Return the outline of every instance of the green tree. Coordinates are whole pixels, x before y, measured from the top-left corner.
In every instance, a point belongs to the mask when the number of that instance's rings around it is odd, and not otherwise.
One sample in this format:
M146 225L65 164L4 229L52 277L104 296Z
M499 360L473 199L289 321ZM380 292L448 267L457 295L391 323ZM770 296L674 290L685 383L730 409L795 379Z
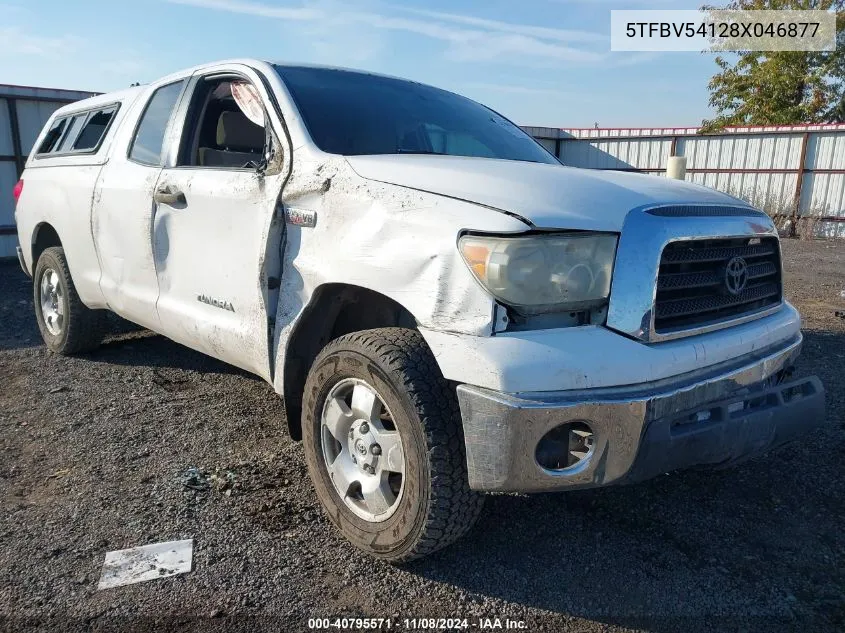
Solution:
M701 133L715 132L726 126L739 125L782 125L804 123L838 122L845 120L845 11L845 0L733 0L725 6L704 6L703 10L759 10L806 9L834 10L837 15L837 50L828 52L782 51L746 51L717 56L715 60L719 70L709 82L710 97L709 102L716 112L715 118L703 121Z

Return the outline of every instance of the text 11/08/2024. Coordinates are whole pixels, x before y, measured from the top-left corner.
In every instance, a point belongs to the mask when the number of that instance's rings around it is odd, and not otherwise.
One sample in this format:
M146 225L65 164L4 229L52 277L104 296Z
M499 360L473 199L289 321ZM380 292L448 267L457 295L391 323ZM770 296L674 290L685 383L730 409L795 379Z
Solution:
M308 629L319 631L397 630L414 631L420 631L509 630L528 630L525 621L492 617L490 618L386 618L312 618L308 620Z

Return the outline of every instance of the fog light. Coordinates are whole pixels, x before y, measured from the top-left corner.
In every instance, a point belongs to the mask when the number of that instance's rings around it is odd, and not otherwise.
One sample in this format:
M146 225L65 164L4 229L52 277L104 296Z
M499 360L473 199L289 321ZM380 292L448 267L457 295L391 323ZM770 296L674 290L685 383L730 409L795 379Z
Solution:
M554 428L543 436L537 446L535 454L536 461L543 468L549 470L562 470L574 467L581 463L589 457L593 450L594 442L594 435L588 424L583 421L574 421L566 423Z

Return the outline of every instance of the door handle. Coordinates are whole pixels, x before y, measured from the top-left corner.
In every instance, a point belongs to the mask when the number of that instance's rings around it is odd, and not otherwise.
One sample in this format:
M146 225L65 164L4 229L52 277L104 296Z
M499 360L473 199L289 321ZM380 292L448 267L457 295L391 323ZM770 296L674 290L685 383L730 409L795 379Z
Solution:
M183 192L176 190L171 190L168 188L155 191L153 198L156 203L163 204L170 206L183 206L187 204L186 198Z

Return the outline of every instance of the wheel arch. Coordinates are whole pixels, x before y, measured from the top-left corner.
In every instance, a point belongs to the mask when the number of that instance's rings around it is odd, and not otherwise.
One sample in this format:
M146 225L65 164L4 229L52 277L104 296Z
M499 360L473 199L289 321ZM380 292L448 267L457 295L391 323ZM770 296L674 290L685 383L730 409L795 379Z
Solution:
M42 253L48 248L56 246L61 247L63 246L57 230L48 221L41 221L34 229L32 233L30 248L32 273L34 273L38 260Z
M286 342L282 372L282 394L289 433L294 440L302 439L301 419L302 395L308 373L316 356L330 341L346 334L359 331L387 327L402 327L417 330L417 321L410 311L396 301L374 290L349 284L329 283L316 288L309 305L304 309Z

